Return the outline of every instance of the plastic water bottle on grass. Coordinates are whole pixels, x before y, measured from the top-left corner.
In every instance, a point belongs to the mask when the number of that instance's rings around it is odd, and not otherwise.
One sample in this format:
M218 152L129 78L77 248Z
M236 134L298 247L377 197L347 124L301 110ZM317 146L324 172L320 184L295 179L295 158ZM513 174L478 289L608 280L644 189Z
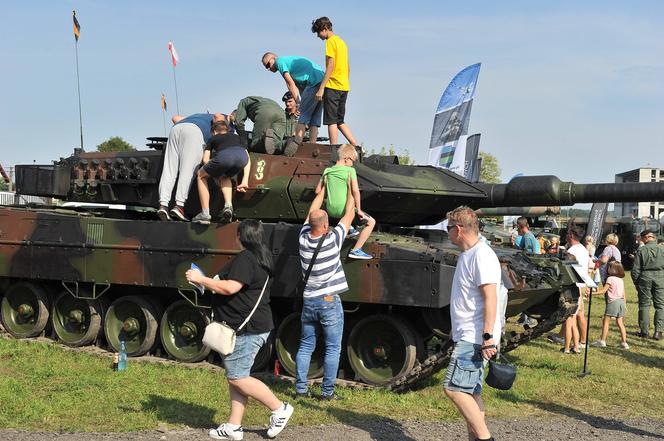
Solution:
M127 355L125 340L120 342L120 347L119 360L117 370L121 371L126 369Z

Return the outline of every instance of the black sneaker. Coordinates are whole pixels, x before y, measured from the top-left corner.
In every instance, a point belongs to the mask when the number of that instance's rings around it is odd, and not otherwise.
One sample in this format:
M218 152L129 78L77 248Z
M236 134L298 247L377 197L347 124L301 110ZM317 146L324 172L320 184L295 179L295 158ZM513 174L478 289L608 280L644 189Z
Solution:
M170 216L176 219L181 221L188 222L189 220L184 213L184 209L181 207L176 205L176 206L171 209L170 212Z
M296 391L294 395L294 398L297 399L308 399L313 398L313 396L310 391L304 392L298 392Z
M327 395L321 395L319 398L319 400L324 401L341 401L342 399L341 397L334 393L333 394Z
M165 221L169 221L170 219L170 217L168 213L168 208L165 206L160 206L160 207L157 212L157 216L158 216L160 220Z
M233 215L233 210L232 206L225 206L223 209L222 213L222 217L224 222L229 223L232 221Z

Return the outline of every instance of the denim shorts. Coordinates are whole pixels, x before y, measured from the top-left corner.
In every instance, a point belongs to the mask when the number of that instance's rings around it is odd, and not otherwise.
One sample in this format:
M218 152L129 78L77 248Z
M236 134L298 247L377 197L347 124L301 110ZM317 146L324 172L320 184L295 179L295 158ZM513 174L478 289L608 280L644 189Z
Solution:
M462 341L458 341L455 345L450 361L444 381L444 388L448 390L477 395L481 394L484 378L484 361L482 357L480 349L481 345Z
M224 367L226 372L226 376L229 380L246 378L250 376L251 370L256 356L260 349L266 342L269 336L270 332L260 333L251 333L247 332L236 337L236 343L233 352L223 358Z
M315 101L315 95L319 89L320 84L313 86L308 86L301 92L300 115L298 122L307 125L320 127L321 124L323 105L322 101Z

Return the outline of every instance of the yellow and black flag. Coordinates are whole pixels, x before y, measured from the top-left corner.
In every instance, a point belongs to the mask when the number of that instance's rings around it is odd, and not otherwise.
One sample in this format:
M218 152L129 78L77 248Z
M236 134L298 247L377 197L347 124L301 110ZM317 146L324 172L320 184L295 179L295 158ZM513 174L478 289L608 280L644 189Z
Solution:
M163 111L166 112L167 110L167 103L165 97L165 96L162 92L161 97L161 106Z
M76 11L74 9L73 14L73 30L74 36L76 41L78 41L80 36L80 25L77 19L76 15Z

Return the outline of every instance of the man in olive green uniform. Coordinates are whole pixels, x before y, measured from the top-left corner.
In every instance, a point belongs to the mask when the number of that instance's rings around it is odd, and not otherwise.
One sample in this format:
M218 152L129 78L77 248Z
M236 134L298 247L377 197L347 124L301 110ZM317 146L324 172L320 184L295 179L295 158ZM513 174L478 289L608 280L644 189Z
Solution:
M282 100L285 106L286 122L286 129L284 139L284 144L287 139L294 136L299 116L298 104L289 90L283 95Z
M649 309L652 301L655 309L654 321L655 331L652 339L661 340L664 329L664 247L657 246L656 235L650 230L644 230L640 235L645 244L637 250L631 274L638 293L638 299L639 307L638 316L640 331L639 336L648 338L649 326Z
M256 96L250 96L240 100L236 109L231 115L231 119L234 123L241 138L246 139L245 122L249 118L254 124L251 142L247 147L249 151L261 153L278 154L283 150L284 140L287 129L287 115L283 108L276 102L268 98Z

